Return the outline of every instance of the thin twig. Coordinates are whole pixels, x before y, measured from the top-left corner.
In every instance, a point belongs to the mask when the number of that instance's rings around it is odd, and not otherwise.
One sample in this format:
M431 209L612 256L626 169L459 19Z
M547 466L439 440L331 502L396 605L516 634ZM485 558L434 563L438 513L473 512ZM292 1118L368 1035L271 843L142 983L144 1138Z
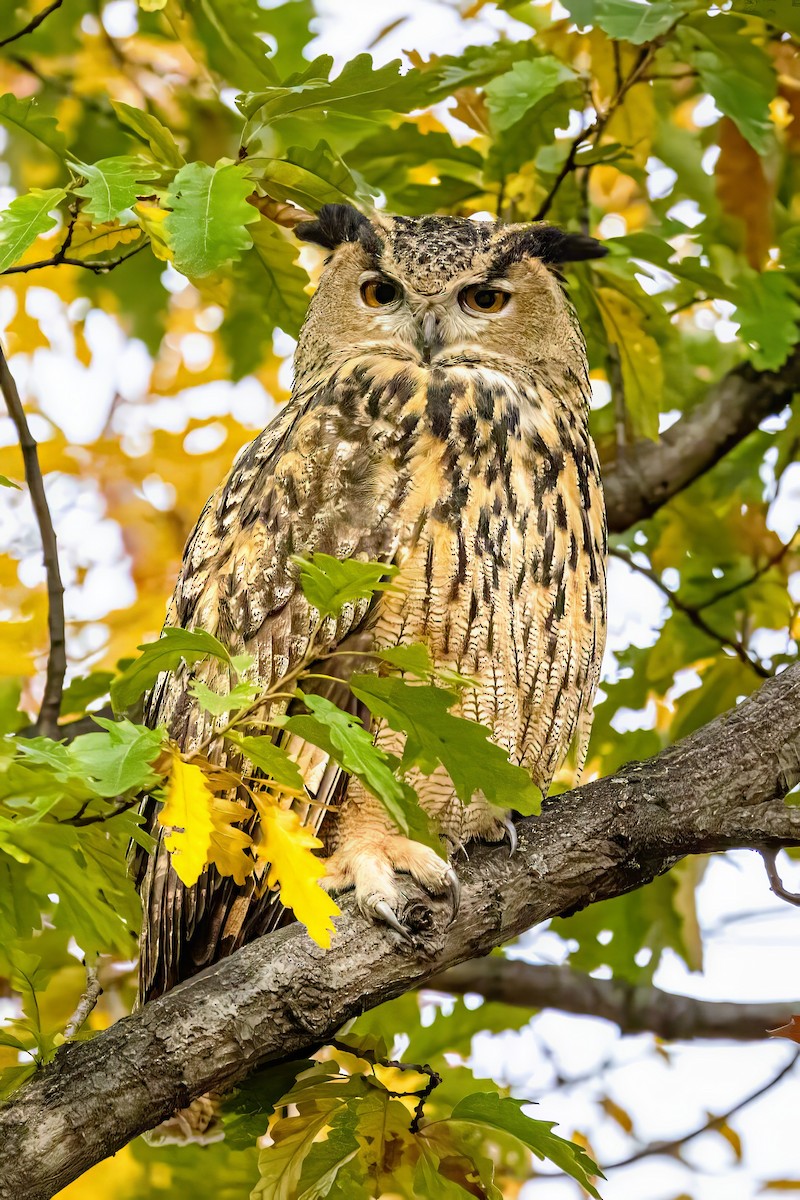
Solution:
M730 1118L776 1086L794 1067L800 1055L800 1050L790 1060L773 1078L733 1106L723 1114L709 1119L700 1127L688 1134L668 1141L651 1143L627 1158L603 1166L603 1170L607 1171L625 1166L654 1155L669 1155L680 1149L683 1145L704 1133L726 1124Z
M598 115L593 123L573 139L567 157L542 204L533 219L537 221L543 220L550 209L562 184L575 167L577 155L581 146L588 141L592 141L596 146L605 128L633 85L639 81L663 40L663 36L654 40L643 52L638 61L621 85L603 113Z
M0 275L23 273L54 266L65 265L75 266L90 271L97 275L105 274L119 266L139 253L149 245L149 238L146 239L129 252L115 259L98 262L90 262L69 257L62 253L64 247L49 259L26 264L12 266L3 271Z
M17 388L0 344L0 389L18 436L23 458L25 476L40 534L47 580L49 649L44 693L36 726L37 732L56 738L66 664L65 620L63 599L64 590L59 567L57 541L45 491L37 450L37 444L31 433Z
M741 590L745 589L765 575L773 567L779 564L789 552L793 549L795 538L790 538L788 542L782 544L779 550L767 559L765 563L745 579L718 592L712 597L696 606L698 611L712 606Z
M96 1005L103 990L99 983L97 967L86 963L86 987L78 1003L74 1012L67 1023L64 1030L64 1038L68 1040L76 1035Z
M682 613L694 626L720 645L733 651L740 660L762 679L771 678L772 673L763 666L761 662L751 656L742 642L719 632L709 625L696 609L682 600L680 596L665 584L657 572L636 562L629 553L619 548L613 547L608 550L610 555L622 561L629 567L650 580L668 599L673 609Z
M121 803L111 810L104 813L87 816L83 815L89 802L85 802L77 813L72 817L58 820L58 824L66 825L74 827L82 827L106 822L130 810L138 805L141 797L137 796L130 800Z
M35 31L45 20L48 16L61 7L63 0L53 0L53 2L29 21L27 25L12 35L0 41L0 48L5 46Z
M758 851L764 863L771 890L776 896L790 904L800 906L800 894L788 891L784 886L776 865L777 850L770 848L759 848Z

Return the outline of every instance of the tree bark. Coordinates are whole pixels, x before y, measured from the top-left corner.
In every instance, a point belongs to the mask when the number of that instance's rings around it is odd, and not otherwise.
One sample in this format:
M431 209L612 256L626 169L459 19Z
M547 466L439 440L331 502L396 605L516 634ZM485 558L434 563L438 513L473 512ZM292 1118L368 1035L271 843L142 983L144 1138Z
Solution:
M762 1040L768 1031L788 1022L800 1008L800 999L794 1002L741 1003L705 1001L618 979L598 979L563 966L537 965L518 960L492 957L482 961L464 962L428 980L425 986L454 994L478 993L486 999L533 1009L556 1009L562 1012L600 1017L615 1023L624 1034L651 1032L667 1040L697 1039Z
M616 462L603 464L603 481L610 532L620 533L653 514L671 498L707 471L754 430L765 417L779 412L792 402L800 386L800 351L798 347L777 372L758 372L749 362L733 370L711 389L705 401L673 425L657 440L642 439L629 448L626 454Z
M95 1164L205 1091L226 1089L258 1067L296 1057L325 1043L345 1021L461 962L479 956L543 920L638 888L686 855L740 847L800 845L800 810L780 801L800 777L800 663L764 684L759 692L690 737L649 760L547 802L541 816L519 821L519 850L510 858L506 846L480 847L461 870L462 904L453 921L447 904L420 895L403 915L417 936L413 947L348 910L339 918L333 948L326 953L311 942L296 924L247 946L87 1042L69 1044L0 1110L0 1197L6 1200L44 1200Z

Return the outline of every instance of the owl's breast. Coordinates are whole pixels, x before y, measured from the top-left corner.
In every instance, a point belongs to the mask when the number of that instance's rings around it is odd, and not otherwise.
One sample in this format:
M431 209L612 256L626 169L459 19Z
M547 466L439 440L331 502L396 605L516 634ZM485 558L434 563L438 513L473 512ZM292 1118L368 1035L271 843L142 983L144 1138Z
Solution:
M526 391L497 373L463 369L432 374L426 410L409 465L411 483L399 510L399 573L382 603L375 636L384 645L424 640L436 661L479 679L480 687L463 693L461 712L488 725L516 760L529 766L538 782L547 784L564 756L583 712L590 711L603 649L605 617L605 521L596 457L583 422L570 421L570 409L554 410L537 390Z

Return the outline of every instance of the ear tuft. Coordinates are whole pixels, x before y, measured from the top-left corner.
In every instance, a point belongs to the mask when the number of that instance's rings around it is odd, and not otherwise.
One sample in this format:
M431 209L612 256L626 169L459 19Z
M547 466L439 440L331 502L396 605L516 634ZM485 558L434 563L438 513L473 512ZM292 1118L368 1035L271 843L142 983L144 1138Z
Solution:
M528 257L535 257L547 265L556 267L563 263L574 262L603 257L608 253L607 248L594 238L586 234L564 231L557 227L542 223L525 228L509 231L509 237L503 244L500 260L505 264Z
M556 263L581 261L605 257L608 253L608 248L592 236L581 233L571 233L558 230L560 240L554 240L551 250L551 257L544 260Z
M315 220L301 222L295 227L295 234L300 240L315 243L330 250L345 242L374 240L374 232L368 219L352 206L345 204L326 204L321 207Z

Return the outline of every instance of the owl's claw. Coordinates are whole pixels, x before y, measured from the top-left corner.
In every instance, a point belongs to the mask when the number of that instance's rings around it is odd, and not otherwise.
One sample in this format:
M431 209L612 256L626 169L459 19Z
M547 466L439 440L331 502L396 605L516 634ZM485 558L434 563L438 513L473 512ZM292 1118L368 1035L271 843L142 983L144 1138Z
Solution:
M509 857L513 856L517 849L518 843L518 834L514 823L511 818L505 817L503 823L509 843Z
M383 900L379 900L374 903L371 908L374 915L388 925L403 937L406 941L413 942L413 938L409 930L399 920L387 901Z
M452 909L450 924L454 921L460 905L461 887L460 880L453 869L449 868L446 874L447 894L450 900Z

